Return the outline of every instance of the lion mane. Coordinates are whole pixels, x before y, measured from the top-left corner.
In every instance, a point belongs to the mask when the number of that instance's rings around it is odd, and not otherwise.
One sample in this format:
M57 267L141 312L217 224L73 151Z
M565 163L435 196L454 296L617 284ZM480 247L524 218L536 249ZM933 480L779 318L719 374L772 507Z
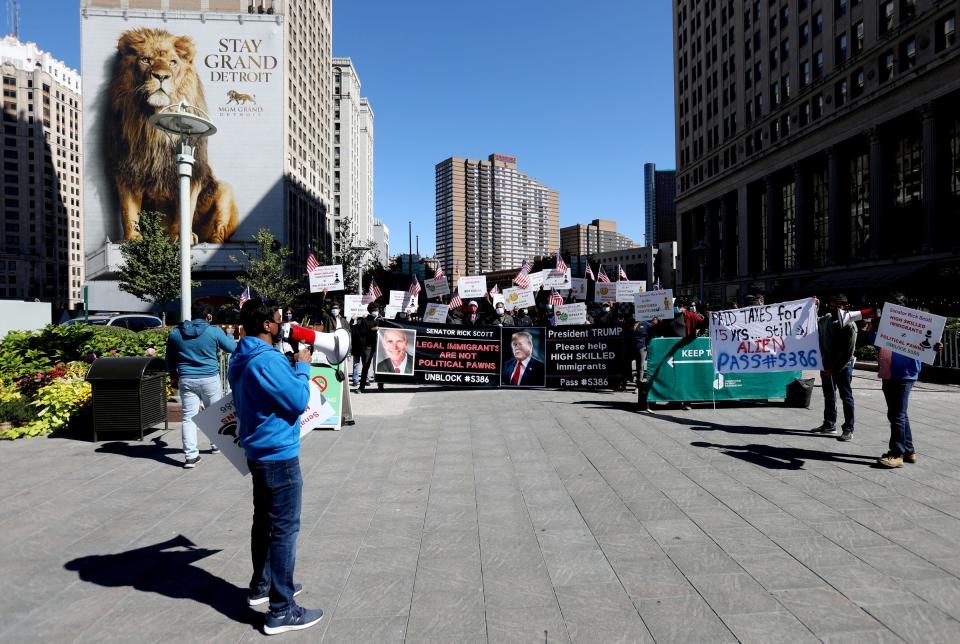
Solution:
M162 29L137 28L124 32L118 40L116 60L109 89L109 110L106 152L108 170L115 183L119 202L124 239L139 238L138 223L141 210L155 210L166 214L166 230L173 236L179 234L178 200L177 145L172 138L149 123L149 117L167 106L184 101L206 112L207 106L201 82L194 67L195 47L191 37L174 35ZM217 180L209 164L206 139L200 138L194 150L194 162L190 198L194 207L192 229L195 241L219 243L229 240L237 228L239 216L232 190L228 184Z

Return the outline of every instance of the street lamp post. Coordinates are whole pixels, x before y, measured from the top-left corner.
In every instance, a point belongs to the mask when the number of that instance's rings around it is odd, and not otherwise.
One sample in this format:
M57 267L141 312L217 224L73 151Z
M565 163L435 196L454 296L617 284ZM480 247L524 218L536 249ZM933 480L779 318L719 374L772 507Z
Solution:
M179 233L181 256L181 320L189 320L191 308L191 266L192 222L193 218L191 192L191 184L196 143L202 138L213 134L218 130L202 110L184 101L165 108L149 118L151 124L170 135L174 141L179 141L179 149L176 154L179 183Z
M351 250L360 252L358 263L358 295L363 295L362 279L364 259L367 252L371 250L372 246L359 245L361 246L352 246Z

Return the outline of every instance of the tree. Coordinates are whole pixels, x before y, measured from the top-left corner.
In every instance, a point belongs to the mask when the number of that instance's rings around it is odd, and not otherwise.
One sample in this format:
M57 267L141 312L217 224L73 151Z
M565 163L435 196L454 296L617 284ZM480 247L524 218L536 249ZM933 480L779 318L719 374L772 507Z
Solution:
M249 287L252 295L274 301L279 305L286 306L291 305L306 292L303 286L305 277L301 275L291 275L290 256L294 253L291 249L280 245L269 229L261 228L252 239L257 245L257 251L253 254L241 249L242 260L232 255L231 260L244 266L244 272L237 278L244 289Z
M357 294L360 287L359 283L361 263L364 276L369 274L383 264L379 252L375 247L369 250L358 250L363 244L355 233L351 231L350 222L345 218L336 221L335 236L338 249L338 256L333 260L341 263L344 273L344 294Z
M165 324L167 304L180 298L180 281L181 261L180 250L178 241L168 236L162 223L165 216L157 212L142 212L138 224L141 238L124 241L120 246L120 251L124 261L118 273L120 289L141 299L158 305ZM200 282L192 281L192 287L198 287Z

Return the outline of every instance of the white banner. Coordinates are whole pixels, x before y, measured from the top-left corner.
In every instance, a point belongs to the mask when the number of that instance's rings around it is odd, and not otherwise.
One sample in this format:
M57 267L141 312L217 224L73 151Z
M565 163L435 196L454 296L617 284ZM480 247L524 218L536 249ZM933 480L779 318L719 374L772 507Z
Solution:
M874 345L919 360L925 364L932 365L936 354L932 347L941 340L946 321L945 317L893 304L887 303L883 305L882 314Z
M571 278L571 284L570 291L571 297L582 300L587 298L587 278Z
M634 303L634 296L645 291L646 283L644 280L630 281L626 280L616 281L616 301L619 303Z
M424 282L427 299L451 294L450 293L449 283L446 277L438 279L425 279Z
M498 303L506 305L505 300L503 293L499 293L491 296L493 306L495 307Z
M342 265L332 265L328 266L320 266L310 273L309 278L310 293L322 292L323 290L332 291L343 290L344 286L343 273Z
M423 322L445 323L448 315L449 306L445 304L433 303L428 303L423 316Z
M567 289L571 288L572 271L568 268L565 272L561 272L554 269L545 269L543 272L545 276L542 285L545 288Z
M525 290L517 288L508 288L503 291L505 306L508 310L520 307L536 307L534 290Z
M399 312L404 309L400 306L388 305L384 309L384 318L389 320L393 320Z
M530 290L536 292L542 288L546 275L549 271L545 269L540 271L530 273L528 277L530 281Z
M395 290L390 290L389 294L389 298L388 305L401 309L404 307L404 303L407 297L407 291Z
M458 287L460 296L465 300L473 298L483 298L487 293L487 283L485 274L475 276L464 276L459 278Z
M610 282L601 282L597 281L595 285L594 302L615 302L617 290L616 287L616 283Z
M197 426L211 442L217 445L221 452L240 473L245 476L249 473L245 452L239 443L239 420L234 405L233 393L229 392L213 406L204 410L194 418ZM327 403L319 388L311 383L309 404L301 417L300 440L312 430L322 426L322 421L334 413L333 407Z
M714 312L710 314L710 334L714 368L719 373L749 372L756 373L803 370L819 370L822 362L819 347L817 310L814 298L803 300Z
M634 297L634 318L638 321L646 321L655 318L662 320L673 319L674 315L674 303L673 294L671 289L667 289L636 294Z
M554 310L557 325L579 325L587 323L587 311L585 303L574 303L555 306Z
M367 306L370 302L364 302L364 295L348 294L344 296L344 308L343 315L349 320L356 318L361 318L367 316Z

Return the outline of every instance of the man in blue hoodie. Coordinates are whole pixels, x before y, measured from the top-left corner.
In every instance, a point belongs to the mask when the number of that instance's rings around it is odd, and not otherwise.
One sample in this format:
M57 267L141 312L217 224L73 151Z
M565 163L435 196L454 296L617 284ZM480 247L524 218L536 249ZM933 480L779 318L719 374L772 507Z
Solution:
M240 444L244 448L252 477L254 514L251 535L251 552L253 567L248 604L254 606L270 601L263 629L267 635L308 628L321 620L324 611L301 608L293 599L300 589L293 581L301 511L302 480L299 462L300 440L300 417L308 405L311 347L300 348L293 369L286 357L274 348L281 332L281 313L277 307L254 299L245 303L240 313L244 334L229 365L228 377L238 415Z
M221 329L210 324L213 317L213 307L209 304L195 303L192 308L192 320L182 322L168 336L166 350L167 369L173 383L178 389L182 405L182 444L185 455L184 468L194 468L200 461L197 440L197 428L193 419L199 413L201 401L206 408L223 398L223 390L219 369L218 348L230 354L236 349L236 342ZM211 443L211 451L216 454L219 450Z

